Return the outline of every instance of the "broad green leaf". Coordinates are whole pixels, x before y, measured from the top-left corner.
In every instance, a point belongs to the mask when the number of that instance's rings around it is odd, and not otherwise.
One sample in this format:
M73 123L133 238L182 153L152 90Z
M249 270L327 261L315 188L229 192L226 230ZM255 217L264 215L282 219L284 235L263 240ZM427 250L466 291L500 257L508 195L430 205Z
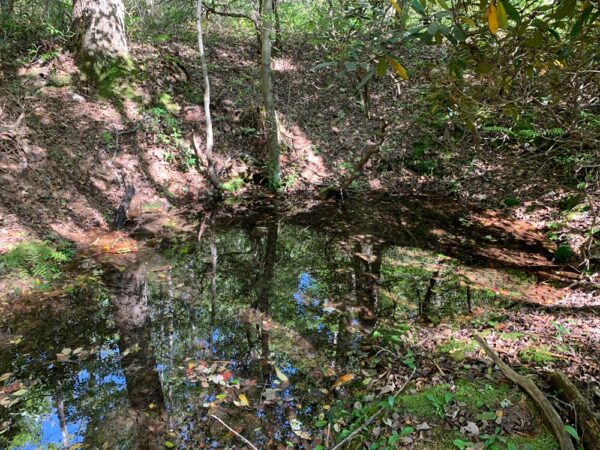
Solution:
M454 37L458 42L464 42L466 39L466 35L464 31L459 25L455 25L452 30L452 34Z
M426 14L424 9L422 5L419 0L411 0L411 4L414 10L420 14L424 16Z
M493 411L488 411L476 415L475 418L478 420L484 420L491 421L496 420L497 416L495 412Z
M497 11L499 26L504 29L508 29L508 17L504 6L502 2L498 2L496 6L497 6Z
M288 380L288 378L278 367L274 366L277 378L283 382L287 382Z
M491 34L496 35L498 31L499 27L499 21L498 17L497 8L495 4L491 3L488 8L487 13L488 27Z
M543 40L543 36L542 31L538 29L534 34L532 38L526 41L525 44L527 47L534 48L539 48L542 44Z
M328 61L330 62L324 62L316 65L311 68L310 70L317 70L330 67L337 65L337 62L333 61Z
M512 5L509 0L502 0L501 3L502 3L504 7L506 12L511 19L517 22L521 20L521 17L518 11Z
M376 68L376 66L366 73L366 74L361 80L358 86L357 85L357 89L361 89L365 84L369 82L375 72Z
M391 395L389 395L387 400L390 407L393 408L395 401L395 397Z
M575 11L577 0L563 0L554 15L555 18L560 20L568 15L572 14Z
M414 428L412 427L403 427L401 430L400 434L401 436L405 436L409 435L414 432Z
M573 427L569 425L564 425L564 428L566 432L570 435L577 441L581 440L576 429Z
M408 74L406 70L402 64L401 64L396 60L392 58L388 58L388 61L390 65L396 73L400 77L405 80L408 80L409 78Z
M433 36L439 31L439 25L437 22L433 22L428 26L427 31L428 33Z
M387 73L387 59L385 58L381 58L376 66L376 72L377 76L382 77ZM378 337L374 334L379 332L375 331L376 332L372 335L376 337Z
M397 13L398 15L402 15L402 10L398 3L397 4L397 0L389 0L391 4Z
M476 27L477 26L474 20L469 17L465 16L461 16L458 18L466 24L472 27Z
M584 24L589 20L593 7L592 5L588 5L579 18L575 23L570 33L571 37L577 37L580 33L582 29Z

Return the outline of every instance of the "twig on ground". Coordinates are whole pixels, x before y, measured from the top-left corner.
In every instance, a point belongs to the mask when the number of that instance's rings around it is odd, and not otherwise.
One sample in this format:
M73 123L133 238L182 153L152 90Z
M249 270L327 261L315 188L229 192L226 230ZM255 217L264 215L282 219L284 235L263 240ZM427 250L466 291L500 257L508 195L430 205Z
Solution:
M363 425L351 433L334 447L330 450L336 450L340 448L345 444L351 440L357 435L361 432L371 423L383 412L385 411L386 407L381 407L378 411L371 416ZM401 387L394 395L394 401L398 396L406 387L413 377L416 372L416 367L409 377Z
M259 449L255 446L247 439L228 425L221 419L218 416L214 415L210 415L210 416L218 421L230 431L248 445L254 450L258 450Z

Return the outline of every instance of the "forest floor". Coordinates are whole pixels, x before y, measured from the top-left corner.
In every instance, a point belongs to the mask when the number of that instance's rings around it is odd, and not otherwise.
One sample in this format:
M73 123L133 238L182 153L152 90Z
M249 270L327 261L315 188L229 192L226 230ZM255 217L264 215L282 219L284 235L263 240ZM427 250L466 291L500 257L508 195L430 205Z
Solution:
M126 84L110 76L98 88L83 79L69 53L46 49L33 56L2 62L2 125L11 125L24 113L19 125L0 135L0 160L2 224L1 250L28 234L59 235L109 226L123 192L123 176L135 184L136 192L131 211L132 218L149 211L176 209L194 210L208 198L208 185L197 169L191 143L192 129L203 135L202 84L196 48L185 44L132 44L132 55L138 69ZM469 146L453 147L444 128L434 130L415 106L426 95L428 74L416 72L411 80L397 84L375 80L370 89L372 119L367 119L352 80L338 76L334 69L313 70L321 55L306 44L288 44L275 55L273 63L276 98L281 118L284 149L282 156L283 183L286 197L317 198L321 186L341 183L357 160L378 143L383 117L389 122L384 143L352 186L354 194L377 191L399 194L433 194L446 196L470 208L489 209L506 218L523 220L580 251L593 218L584 198L566 184L572 174L549 163L546 155L507 145L499 149L493 139L477 151ZM260 164L264 139L260 128L257 52L254 43L218 36L208 38L218 173L230 195L247 196L256 191L264 171Z

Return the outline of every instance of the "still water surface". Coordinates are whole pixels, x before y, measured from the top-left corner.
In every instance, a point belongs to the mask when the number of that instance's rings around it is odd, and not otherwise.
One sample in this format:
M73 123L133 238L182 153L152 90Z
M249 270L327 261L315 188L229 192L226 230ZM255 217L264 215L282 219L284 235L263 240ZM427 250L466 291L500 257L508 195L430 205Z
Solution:
M342 376L343 384L357 382L344 374L368 374L368 342L377 327L411 323L426 314L433 322L466 315L469 309L498 300L498 290L518 298L532 279L490 268L490 259L464 249L482 232L474 232L468 218L442 219L436 223L401 213L378 216L374 209L359 214L335 209L318 217L284 217L273 210L234 220L216 220L217 213L204 216L200 239L188 236L97 266L85 259L80 276L71 283L67 293L49 300L31 298L1 318L0 374L3 383L14 386L0 400L0 446L13 449L62 448L144 449L149 448L246 448L213 415L230 425L260 448L312 448L325 437L317 419L337 397L347 395L346 386L331 389ZM503 249L525 249L529 244L504 241ZM502 237L491 232L483 240L502 243Z

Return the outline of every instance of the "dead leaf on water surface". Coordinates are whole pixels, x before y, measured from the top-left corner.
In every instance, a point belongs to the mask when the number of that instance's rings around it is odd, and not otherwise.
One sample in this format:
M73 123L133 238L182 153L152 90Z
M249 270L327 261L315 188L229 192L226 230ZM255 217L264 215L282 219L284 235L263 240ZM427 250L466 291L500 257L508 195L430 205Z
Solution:
M235 401L234 399L234 404L237 406L249 406L249 402L245 394L239 394L238 399L239 397L239 401Z
M278 367L274 366L275 371L278 379L283 382L287 382L288 380L288 378Z
M271 402L276 401L278 397L277 392L278 394L278 389L266 389L263 393L263 397L265 398L265 402Z
M290 425L293 432L302 439L309 440L311 439L311 434L306 431L302 430L303 424L296 418L294 418L290 417Z

